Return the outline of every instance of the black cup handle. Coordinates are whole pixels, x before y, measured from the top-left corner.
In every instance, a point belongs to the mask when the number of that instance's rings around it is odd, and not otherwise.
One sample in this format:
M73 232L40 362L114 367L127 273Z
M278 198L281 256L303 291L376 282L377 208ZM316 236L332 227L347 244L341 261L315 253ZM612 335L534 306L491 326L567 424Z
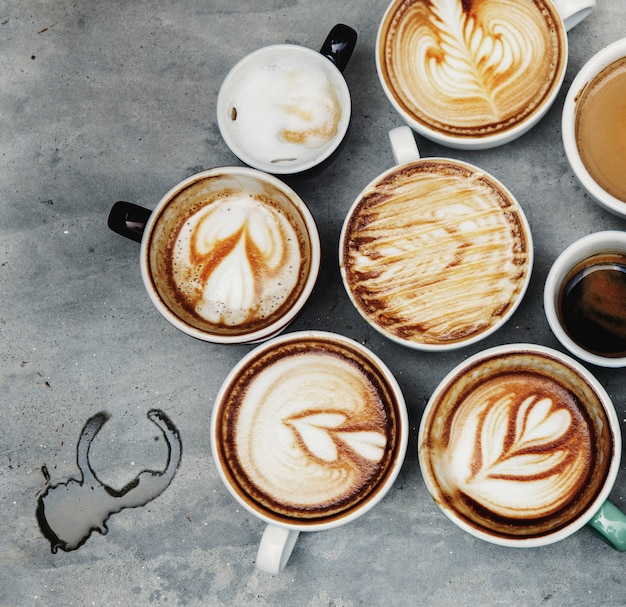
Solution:
M357 32L349 26L342 24L337 24L331 30L321 48L320 53L325 56L342 72L343 72L352 54L356 44L357 38Z
M141 242L143 234L147 221L151 214L150 210L130 202L118 201L111 208L108 219L108 227L114 232L137 242Z

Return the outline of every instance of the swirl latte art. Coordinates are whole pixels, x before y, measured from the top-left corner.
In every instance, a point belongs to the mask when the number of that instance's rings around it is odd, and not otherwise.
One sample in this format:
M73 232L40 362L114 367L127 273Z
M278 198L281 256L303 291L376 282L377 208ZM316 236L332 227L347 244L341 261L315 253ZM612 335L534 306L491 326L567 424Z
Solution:
M480 137L508 130L540 110L545 100L558 92L565 68L566 38L559 17L554 8L540 0L484 0L478 3L459 0L398 0L385 16L379 35L378 56L379 74L383 85L394 102L416 121L438 132L456 136Z

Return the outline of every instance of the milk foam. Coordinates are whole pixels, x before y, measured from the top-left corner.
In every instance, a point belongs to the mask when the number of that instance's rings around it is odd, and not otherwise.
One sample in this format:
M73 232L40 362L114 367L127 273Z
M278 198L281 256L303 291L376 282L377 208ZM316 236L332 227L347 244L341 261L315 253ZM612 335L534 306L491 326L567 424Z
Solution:
M313 513L355 498L360 490L378 476L388 445L389 422L378 391L362 370L346 359L319 351L290 356L275 362L258 373L247 386L238 410L235 434L235 447L239 466L258 492L288 511L296 509Z
M346 120L345 112L337 80L341 75L331 73L335 69L329 61L321 55L315 60L307 54L297 51L287 52L283 47L282 51L266 56L262 54L248 65L242 68L236 84L226 87L228 117L221 120L239 148L256 160L267 165L302 164L317 157L327 145L333 143L338 135L342 135Z
M402 171L402 175L382 179L370 186L355 209L347 226L343 257L346 280L355 301L362 313L385 332L406 341L427 344L450 344L470 338L489 329L506 315L523 291L530 269L529 244L522 225L521 210L481 174L432 161L418 163Z
M200 207L190 215L180 229L173 250L172 279L179 293L196 315L212 324L231 327L253 322L268 317L288 301L299 280L301 263L301 242L299 234L285 213L247 193L234 191L231 195Z

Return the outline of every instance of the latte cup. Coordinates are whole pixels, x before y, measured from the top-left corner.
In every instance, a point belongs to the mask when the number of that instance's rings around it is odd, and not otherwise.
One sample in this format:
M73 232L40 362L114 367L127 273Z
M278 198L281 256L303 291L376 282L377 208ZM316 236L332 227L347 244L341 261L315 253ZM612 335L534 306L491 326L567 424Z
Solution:
M620 217L626 218L626 172L623 167L626 154L626 136L624 126L626 119L626 110L623 101L626 96L626 37L609 45L590 58L575 77L565 99L562 116L562 137L567 159L577 179L591 198L603 208Z
M426 486L441 511L461 529L482 540L508 547L536 547L556 542L589 525L617 550L626 551L626 516L608 500L619 470L622 444L618 417L607 392L587 369L570 357L550 348L529 344L512 344L489 349L471 357L452 370L434 391L423 414L418 435L419 462Z
M480 3L457 0L392 0L380 23L376 45L376 66L381 85L390 102L407 124L420 134L440 144L459 149L486 149L505 144L517 138L537 124L550 108L559 92L566 72L568 53L567 31L587 16L595 5L595 0L537 0L526 2L515 0L486 0Z
M405 402L400 388L389 369L376 355L360 344L339 334L317 331L286 333L261 345L246 355L230 372L219 391L212 414L211 439L213 457L222 481L237 503L266 524L258 550L256 567L269 573L277 573L285 567L300 533L334 529L363 515L383 499L399 473L405 456L408 438L408 420Z
M493 333L509 319L520 304L529 283L533 260L532 235L523 210L511 192L497 179L474 165L449 158L420 158L413 133L408 126L390 130L390 138L397 165L374 179L359 194L345 218L340 237L339 257L342 280L350 300L367 323L386 337L404 346L424 351L448 351L475 343Z
M127 202L115 202L110 212L108 224L113 231L141 243L140 262L142 280L151 301L164 318L181 331L198 339L219 344L252 343L267 339L279 333L297 316L313 291L319 272L321 257L319 234L313 217L303 200L291 188L275 177L247 167L222 167L201 172L182 181L165 194L153 211Z
M584 361L598 366L615 368L626 367L626 232L611 230L591 234L576 241L567 247L554 262L547 276L544 288L544 309L549 325L557 339L571 354Z
M219 91L217 102L217 123L223 139L234 154L247 165L273 174L295 174L310 170L329 158L342 142L349 126L351 114L351 101L349 89L342 74L355 47L357 35L348 25L338 24L332 29L319 52L303 46L292 44L276 44L258 49L240 60L227 75Z

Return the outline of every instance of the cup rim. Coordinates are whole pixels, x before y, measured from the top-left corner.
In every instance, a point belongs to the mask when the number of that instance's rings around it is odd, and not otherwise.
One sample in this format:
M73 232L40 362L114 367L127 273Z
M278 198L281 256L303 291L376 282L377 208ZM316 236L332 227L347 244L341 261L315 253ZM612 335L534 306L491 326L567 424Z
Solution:
M590 57L576 75L570 86L563 105L561 125L563 146L570 166L576 178L587 192L601 207L618 216L626 218L626 201L620 200L606 191L594 180L581 159L576 141L575 129L576 106L580 96L584 90L602 70L621 58L626 58L626 36L606 46Z
M230 70L222 82L218 94L216 106L216 112L218 128L223 139L231 151L243 162L253 168L275 175L290 175L302 173L319 165L336 151L345 137L351 120L351 97L349 87L342 73L329 58L314 49L296 44L284 43L286 44L274 44L258 48L242 57ZM275 53L277 52L293 52L306 54L323 65L328 67L329 72L336 75L335 83L341 92L342 114L339 124L339 129L334 138L322 146L321 152L305 162L291 165L265 162L259 159L240 146L228 127L228 121L227 117L229 104L226 93L239 72L262 55Z
M368 325L385 337L398 344L415 350L429 352L449 352L472 345L490 336L504 325L514 315L524 298L529 286L534 266L534 244L530 225L522 206L517 199L505 185L491 173L469 162L449 157L436 156L434 157L422 157L391 167L374 178L362 189L348 210L341 229L339 241L339 269L344 288L353 306ZM516 205L518 213L528 244L528 271L521 289L517 297L505 315L487 329L466 339L452 343L440 344L428 344L407 340L387 332L384 328L370 320L356 300L348 284L344 259L344 249L349 221L363 197L364 193L389 175L412 165L440 161L458 165L488 177Z
M613 402L606 390L596 377L583 365L568 355L546 346L529 343L511 343L498 345L479 352L458 364L440 381L428 401L421 418L417 440L418 460L424 482L431 497L446 517L458 527L473 536L493 544L508 547L528 548L548 545L568 537L586 525L598 511L607 499L614 486L620 468L622 447L622 440L619 421ZM535 353L553 358L577 372L591 387L598 396L608 420L613 440L612 458L602 487L588 508L580 515L564 527L538 537L522 538L512 538L493 535L472 526L463 520L451 509L446 509L434 498L438 493L434 482L428 474L422 450L429 414L439 396L459 373L476 363L501 354L512 354L525 352Z
M384 26L389 17L404 0L391 0L386 9L379 23L376 37L375 54L376 71L380 82L386 96L394 108L411 128L428 139L454 149L465 150L481 150L492 149L506 144L518 138L536 126L550 109L558 96L562 87L568 65L569 53L569 43L564 21L552 0L546 0L553 8L557 24L560 24L564 47L563 60L560 73L555 79L555 85L542 104L538 107L521 122L509 129L477 138L472 136L462 135L457 136L445 133L441 133L416 119L410 114L398 103L392 90L383 75L381 46Z
M292 530L303 531L321 531L341 526L354 520L367 513L384 498L392 487L400 472L404 462L408 445L409 421L405 398L398 382L391 370L381 358L366 346L346 336L334 332L319 330L304 330L288 333L278 336L257 346L241 358L229 372L223 382L215 398L211 418L210 440L213 460L221 480L228 491L245 510L267 524ZM375 496L356 506L347 514L334 519L303 523L291 522L272 517L257 509L241 497L229 481L223 469L215 438L221 402L231 382L241 370L253 359L262 353L286 342L313 339L339 342L356 350L366 358L371 360L380 369L385 380L389 385L395 397L399 418L399 437L397 455L391 466L386 478Z
M559 321L558 308L558 298L561 285L570 270L580 262L593 255L600 253L618 251L626 254L626 232L615 230L608 230L590 234L575 241L562 251L551 266L544 285L544 311L549 325L553 333L560 343L572 354L581 360L601 367L616 368L626 367L626 356L620 357L606 357L588 351L574 341L566 332Z
M321 246L320 237L314 217L304 201L292 188L275 176L248 167L232 166L225 166L208 169L189 176L172 187L159 201L149 217L145 227L140 246L140 265L142 280L146 291L153 304L160 313L171 325L190 336L206 342L221 344L242 344L263 341L283 331L298 315L311 295L317 281L321 265ZM153 229L162 211L176 195L194 183L220 174L237 175L244 175L272 185L287 195L301 216L306 227L311 251L310 266L309 271L300 294L289 310L274 323L247 333L224 335L202 330L188 324L182 320L163 302L152 281L149 260L149 246Z

